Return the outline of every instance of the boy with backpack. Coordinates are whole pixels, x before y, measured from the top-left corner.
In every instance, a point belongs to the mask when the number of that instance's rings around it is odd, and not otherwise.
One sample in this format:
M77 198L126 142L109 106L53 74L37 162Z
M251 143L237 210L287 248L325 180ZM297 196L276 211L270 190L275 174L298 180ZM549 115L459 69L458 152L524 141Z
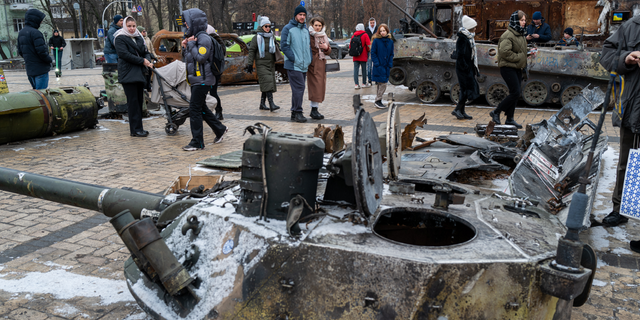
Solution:
M360 89L361 87L358 81L358 76L359 68L362 68L362 79L364 87L369 87L372 85L367 82L367 62L369 53L371 46L370 38L365 31L364 24L361 23L356 26L356 31L351 39L349 47L349 55L353 56L354 68L354 75L355 89Z
M186 29L185 38L182 43L187 72L187 81L191 85L190 116L190 124L192 135L192 139L188 145L182 148L186 151L196 151L204 148L203 129L202 120L206 122L214 132L215 136L214 143L220 143L228 129L216 117L206 105L206 97L216 82L216 74L223 71L224 52L219 43L207 33L207 16L201 9L193 8L183 12L183 19Z

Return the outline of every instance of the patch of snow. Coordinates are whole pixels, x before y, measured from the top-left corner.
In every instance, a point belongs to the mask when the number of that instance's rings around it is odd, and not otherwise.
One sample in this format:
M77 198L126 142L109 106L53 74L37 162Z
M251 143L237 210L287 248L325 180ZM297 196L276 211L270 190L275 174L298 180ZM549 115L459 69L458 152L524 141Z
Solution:
M54 263L50 261L47 261L43 263L45 265L54 268L68 270L73 268L73 266L66 266Z
M605 286L609 283L607 282L596 279L594 279L592 283L592 286L604 287Z
M147 314L145 313L137 313L139 314L130 315L123 319L124 320L140 320L147 319L149 318Z
M57 313L64 316L69 317L70 317L78 313L78 309L70 305L66 304L62 307L59 307L54 310Z
M611 254L612 253L619 255L632 255L635 253L625 248L615 248L611 250Z
M493 179L492 181L492 185L491 190L498 191L508 194L510 194L509 185L509 180L507 179Z
M66 136L55 138L45 140L47 141L57 141L65 139L72 139L80 137L76 135L76 136Z
M17 152L20 151L25 150L25 148L19 148L15 149L12 149Z
M226 173L221 170L216 169L212 169L209 167L201 165L197 165L194 167L192 167L192 170L207 172L208 173L215 172Z
M617 165L619 156L618 152L612 148L608 148L601 156L601 174L598 182L598 186L596 192L596 198L593 205L594 210L593 213L599 220L611 212L611 195L615 186Z
M609 246L609 240L607 239L610 235L607 229L601 226L597 226L599 227L594 227L590 228L589 237L589 243L593 246L596 251L606 251Z

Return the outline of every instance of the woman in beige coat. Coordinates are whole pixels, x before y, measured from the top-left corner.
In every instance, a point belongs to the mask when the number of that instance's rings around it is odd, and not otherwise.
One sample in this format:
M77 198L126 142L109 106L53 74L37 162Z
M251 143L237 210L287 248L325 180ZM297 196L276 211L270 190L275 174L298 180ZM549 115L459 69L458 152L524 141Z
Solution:
M324 119L324 116L318 112L319 104L324 101L326 89L326 70L325 72L326 60L331 52L331 48L329 44L329 40L325 33L326 28L324 20L320 17L315 17L310 20L309 32L311 37L310 45L312 52L312 61L308 68L307 76L309 99L311 102L311 110L310 117L317 120Z

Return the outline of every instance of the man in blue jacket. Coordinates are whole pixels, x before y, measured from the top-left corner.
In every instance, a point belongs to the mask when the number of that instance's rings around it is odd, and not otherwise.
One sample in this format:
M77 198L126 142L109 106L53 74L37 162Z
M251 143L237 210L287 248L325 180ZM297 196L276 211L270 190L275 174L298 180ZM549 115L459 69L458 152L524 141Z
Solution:
M122 28L123 22L123 17L120 15L115 15L106 36L105 41L104 54L106 63L118 63L118 56L115 47L114 42L114 38L115 32Z
M530 42L545 43L552 39L550 27L545 21L540 11L536 11L532 16L532 24L528 25L526 40Z
M47 89L49 80L49 72L51 68L52 59L49 54L48 47L43 35L38 29L45 17L44 13L36 9L29 9L25 15L25 26L19 31L17 42L18 46L18 54L24 58L27 76L30 83L33 89Z
M292 94L291 120L297 122L306 122L307 120L303 114L302 103L305 89L306 73L311 62L312 58L312 54L310 44L310 36L305 24L307 11L304 6L300 5L295 10L294 17L283 29L281 35L281 50L285 56L284 67L287 71Z

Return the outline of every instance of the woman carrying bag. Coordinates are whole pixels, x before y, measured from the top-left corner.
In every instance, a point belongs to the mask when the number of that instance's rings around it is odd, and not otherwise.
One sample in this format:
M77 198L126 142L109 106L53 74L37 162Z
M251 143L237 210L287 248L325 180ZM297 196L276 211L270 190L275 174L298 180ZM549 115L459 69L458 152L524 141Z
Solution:
M390 74L390 70L393 66L394 48L394 41L389 31L389 27L385 24L381 24L373 37L373 40L371 48L371 59L373 64L372 75L372 80L376 82L377 86L377 92L375 104L375 107L382 109L387 108L382 103L382 97L386 90L388 80Z
M142 109L144 100L143 93L144 87L146 86L147 74L151 71L147 68L153 68L153 64L150 62L152 58L146 47L144 39L136 26L136 22L133 17L129 16L124 19L124 26L114 34L114 42L116 51L118 55L118 81L123 87L127 100L130 131L131 136L136 137L146 137L150 132L143 130L142 115Z
M465 15L462 18L462 26L459 30L456 45L456 73L460 88L459 100L456 107L451 113L459 120L466 119L473 119L473 117L465 113L465 104L467 100L475 100L479 95L479 86L477 82L476 77L479 73L477 61L477 53L474 40L475 34L475 29L477 25L476 21Z
M325 118L318 111L319 104L323 102L325 98L326 86L326 59L330 56L331 48L329 44L329 40L325 33L326 28L324 20L320 17L315 17L310 20L309 32L312 39L310 43L312 54L312 61L308 68L307 74L308 90L308 94L311 106L310 118L318 120Z
M262 92L259 110L269 110L272 112L281 108L275 104L273 98L273 93L277 91L275 72L275 62L284 59L280 50L275 42L275 38L274 34L271 30L271 23L268 17L262 17L260 20L260 26L261 30L251 41L249 47L248 63L245 69L248 73L253 73L253 65L255 60L258 76L258 81L260 85L260 91ZM264 104L268 98L269 108Z

